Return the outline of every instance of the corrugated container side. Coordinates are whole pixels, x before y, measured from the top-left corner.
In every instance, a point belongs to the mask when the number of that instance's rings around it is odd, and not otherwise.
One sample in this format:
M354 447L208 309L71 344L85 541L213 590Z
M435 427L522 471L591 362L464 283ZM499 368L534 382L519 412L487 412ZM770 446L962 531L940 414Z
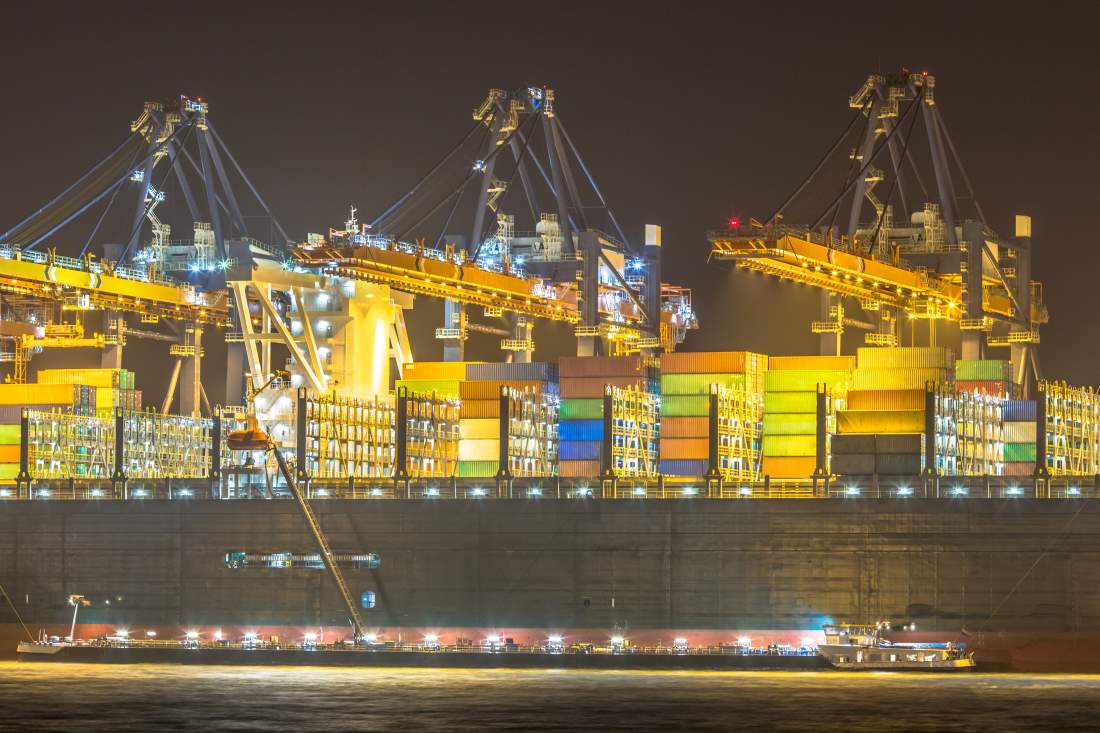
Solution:
M590 478L597 477L600 472L600 464L599 460L578 460L562 459L559 463L558 468L558 472L561 477L570 478Z
M603 419L594 420L571 420L559 422L559 441L600 441L603 437Z
M810 370L817 371L850 371L855 367L856 359L851 356L823 356L812 355L808 356L771 356L768 361L768 371L787 371L791 370L802 371Z
M660 444L660 458L673 460L688 459L699 459L706 460L709 455L709 442L707 438L670 438L662 437Z
M646 385L646 379L637 377L591 377L585 378L569 377L562 378L559 384L560 393L562 398L575 398L594 399L603 398L606 384L622 388L633 387L642 390Z
M661 441L667 438L707 438L709 434L709 417L672 417L662 414L660 426Z
M875 454L876 446L875 435L850 434L848 435L832 435L830 443L830 451L833 456L842 455Z
M17 405L0 405L0 424L16 424L20 422L24 405L21 404ZM60 403L56 404L50 404L30 405L25 407L36 411L57 412L64 414L74 414L74 409L73 405L67 403L63 404ZM92 404L87 408L85 414L94 414L94 399Z
M1009 384L1003 381L990 381L960 380L956 382L956 391L960 393L976 393L1000 398L1007 397L1010 393L1010 389Z
M1004 413L1004 420L1017 422L1030 421L1035 421L1037 418L1037 409L1035 400L1007 400L1005 404Z
M560 379L571 378L620 377L644 377L644 363L641 356L594 356L592 357L562 357L559 361L559 375Z
M570 460L591 461L599 461L600 457L601 445L601 441L562 441L559 446L559 454L562 461Z
M111 387L128 388L127 385L120 383L128 380L124 370L109 368L90 368L86 369L42 369L37 372L36 379L39 384L81 384L96 387ZM131 372L128 379L132 379Z
M1010 380L1011 371L1009 362L1005 360L987 360L956 360L955 365L955 375L957 380L980 381L999 381L1006 382Z
M762 459L762 473L773 478L807 478L812 476L816 462L814 457L793 457L767 456Z
M0 425L0 445L20 445L21 426L17 424Z
M416 362L404 364L402 374L404 380L454 381L462 381L466 379L469 362Z
M459 460L466 461L491 461L498 458L500 448L499 439L478 439L474 440L459 440Z
M0 405L31 405L65 404L71 406L79 403L80 397L79 385L67 384L0 384Z
M498 398L493 400L476 400L462 401L460 409L460 414L461 418L498 418L500 415L500 403Z
M819 384L825 384L832 388L847 385L851 374L847 371L841 370L801 370L773 371L769 370L764 376L764 388L766 392L814 392Z
M924 448L924 433L913 433L911 434L891 434L875 436L875 449L877 453L888 454L904 454L922 453Z
M10 464L0 464L0 481L7 482L13 482L19 471L19 463L12 463Z
M411 392L423 394L430 394L434 392L442 396L451 397L459 397L461 380L400 379L395 382L395 391L404 386Z
M470 440L499 439L500 420L492 418L461 418L459 424L460 440Z
M762 356L746 352L676 352L660 354L660 366L662 374L744 373L747 368L753 368L754 357L758 358ZM763 369L758 360L756 368Z
M479 478L483 477L487 478L495 476L498 470L499 465L497 460L459 460L457 470L458 477L465 478Z
M817 406L816 395L815 391L804 391L800 392L765 392L764 397L764 414L793 413L816 413Z
M673 374L663 373L660 378L660 390L662 395L710 395L712 385L718 384L724 387L735 389L741 389L745 388L746 378L744 374L721 374L715 373L693 374Z
M763 443L762 455L775 457L790 456L816 456L816 439L815 435L795 436L786 436L765 436Z
M667 395L661 398L661 414L670 417L694 417L709 416L710 397L706 396Z
M856 390L907 390L924 389L926 383L931 382L942 386L950 382L947 370L936 368L880 368L870 369L858 368L853 374L851 389Z
M781 413L779 414L765 414L763 418L763 435L799 435L816 434L816 413Z
M847 393L847 408L855 410L922 410L925 405L925 389L907 390L852 390Z
M662 459L659 464L661 473L672 476L702 477L706 472L708 468L708 461L705 459L701 460L697 459Z
M469 381L461 382L459 386L459 395L462 400L473 399L486 399L499 398L501 387L507 387L519 390L534 390L540 392L546 391L544 382L525 380L488 380L486 381Z
M857 351L857 369L871 368L892 369L898 368L909 369L950 369L955 362L953 350L945 347L859 347Z
M912 476L918 475L922 469L922 455L918 453L895 454L879 453L875 455L875 464L876 472L881 475Z
M1035 463L1037 454L1035 442L1028 443L1004 443L1004 458L1006 462L1030 462Z
M1004 465L1004 475L1016 477L1030 477L1034 474L1035 466L1034 460L1025 462L1006 462Z
M557 381L558 375L557 364L552 362L502 362L498 363L468 363L465 372L465 379L472 381L483 381L487 380L502 381L522 381L553 382Z
M1006 443L1035 443L1037 436L1037 427L1035 421L1029 422L1008 422L1004 423L1003 440Z
M564 398L560 400L559 415L560 421L573 420L601 419L603 415L603 399Z
M830 461L830 472L840 475L869 475L875 473L875 453L849 453L847 454L834 454Z
M837 412L837 432L842 434L849 433L877 434L882 433L912 433L924 431L925 423L925 414L923 410L842 410Z

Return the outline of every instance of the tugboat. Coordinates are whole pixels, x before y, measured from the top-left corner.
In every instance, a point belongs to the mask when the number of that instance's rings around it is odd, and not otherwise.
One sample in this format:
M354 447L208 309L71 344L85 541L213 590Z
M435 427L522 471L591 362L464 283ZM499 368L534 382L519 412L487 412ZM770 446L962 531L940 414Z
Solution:
M917 643L895 643L885 638L883 633L891 627L887 621L871 625L841 624L823 626L826 642L818 647L818 651L834 668L844 670L942 671L961 671L973 669L975 665L973 654L966 651L965 646L949 642Z

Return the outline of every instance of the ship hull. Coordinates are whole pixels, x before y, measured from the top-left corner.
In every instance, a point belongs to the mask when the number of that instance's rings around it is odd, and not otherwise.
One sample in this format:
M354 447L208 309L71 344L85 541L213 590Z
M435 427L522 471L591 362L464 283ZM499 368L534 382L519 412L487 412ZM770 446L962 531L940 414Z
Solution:
M521 644L542 644L550 634L562 634L569 643L605 643L614 633L642 646L684 637L693 645L727 644L748 635L754 646L799 643L826 622L890 620L916 624L917 631L896 637L901 641L949 640L967 643L981 669L1057 672L1100 672L1100 551L1092 540L1100 530L1100 503L1050 500L856 500L622 500L316 501L314 506L336 552L378 552L381 568L345 570L354 594L373 592L376 606L363 612L370 628L382 638L414 643L430 632L446 643L498 634ZM293 503L285 501L0 501L0 581L30 633L69 634L69 594L84 594L93 604L80 610L77 637L106 636L121 628L171 639L195 629L208 638L219 629L228 638L249 632L291 640L319 631L331 640L348 636L339 596L323 572L307 569L231 569L224 564L227 551L311 552L311 537ZM24 634L10 606L0 605L0 640L9 657Z

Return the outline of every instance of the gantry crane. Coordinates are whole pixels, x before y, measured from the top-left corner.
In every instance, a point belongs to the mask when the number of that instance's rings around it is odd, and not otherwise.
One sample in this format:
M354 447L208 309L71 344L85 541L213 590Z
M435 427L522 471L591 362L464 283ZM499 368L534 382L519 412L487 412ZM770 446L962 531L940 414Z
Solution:
M936 343L935 321L949 321L961 329L963 359L981 359L989 347L1010 347L1014 381L1026 395L1041 376L1037 352L1040 326L1049 320L1040 283L1031 279L1031 218L1016 216L1014 237L998 236L988 223L937 106L933 75L906 72L871 76L848 101L855 114L845 131L792 195L765 221L732 219L729 226L709 233L712 259L733 261L738 267L821 289L828 320L814 323L814 332L822 334L822 354L837 350L844 327L844 298L855 300L869 318L853 324L867 331L866 344L889 346L900 343L899 320L929 320L929 343ZM783 221L789 208L819 175L856 129L861 131L848 155L847 172L841 192L809 226L792 226ZM930 192L914 156L914 129L919 119L924 125L935 188ZM956 191L955 179L962 179L968 194L964 200ZM875 166L885 150L890 156L884 170ZM974 218L964 217L962 201L969 200ZM905 216L901 224L895 221L895 208Z

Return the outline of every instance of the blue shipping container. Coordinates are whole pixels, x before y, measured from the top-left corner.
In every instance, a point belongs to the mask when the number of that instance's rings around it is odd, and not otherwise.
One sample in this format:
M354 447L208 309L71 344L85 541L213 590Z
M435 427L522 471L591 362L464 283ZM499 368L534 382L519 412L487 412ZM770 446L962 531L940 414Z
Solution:
M1035 421L1037 418L1037 409L1035 400L1008 400L1005 405L1004 418L1005 422L1020 422Z
M674 476L680 476L701 477L706 473L708 466L708 460L684 459L665 459L660 461L660 470L662 474Z
M601 445L601 441L564 441L560 443L559 454L560 459L565 460L600 460Z
M603 420L568 420L559 422L559 440L564 441L600 441L603 437Z

